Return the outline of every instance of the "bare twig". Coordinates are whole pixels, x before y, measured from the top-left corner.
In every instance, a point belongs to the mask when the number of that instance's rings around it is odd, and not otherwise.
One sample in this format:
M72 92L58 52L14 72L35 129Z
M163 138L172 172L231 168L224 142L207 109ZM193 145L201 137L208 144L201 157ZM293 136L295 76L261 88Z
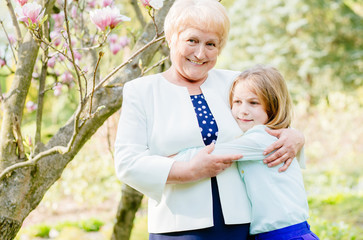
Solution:
M35 146L36 146L41 143L41 137L42 121L44 104L44 100L45 90L44 92L48 68L48 64L49 56L48 58L49 47L46 47L44 51L44 56L43 56L41 73L39 79L38 100L37 104L38 108L37 109L36 121L35 142ZM49 17L42 26L43 33L42 36L43 37L49 40L50 40L49 21Z
M70 57L66 54L53 46L47 39L41 38L35 34L34 33L35 32L31 32L33 33L33 37L35 37L35 41L36 40L39 42L43 43L58 53L65 57L68 61L72 62L72 58ZM77 64L77 68L81 73L83 78L86 79L86 78L83 73L82 75L82 71L82 70ZM52 54L50 57L53 56Z
M82 50L80 51L92 50L97 49L103 47L103 46L105 43L109 34L112 32L110 31L109 31L105 34L104 35L102 41L97 45L89 47L75 48L75 50Z
M0 102L3 101L4 98L2 92L1 83L0 85Z
M107 142L108 150L111 156L113 161L114 161L114 155L113 148L111 142L110 125L109 127L110 123L110 120L109 120L106 122L107 126L107 131L106 135L107 133L106 139L107 137Z
M163 58L153 65L145 70L143 68L140 75L141 76L142 76L146 74L146 73L159 66L170 57L168 56Z
M96 91L99 88L108 80L118 71L123 67L129 63L133 61L131 60L134 58L143 51L150 46L155 43L165 39L165 37L163 36L158 38L157 39L155 35L154 39L145 45L129 57L125 62L121 64L117 67L103 79L101 80L95 88Z
M8 9L9 9L9 14L10 12L11 17L15 30L17 38L18 46L19 46L22 41L22 37L20 29L15 13L12 5L10 0L6 0Z
M157 37L162 36L160 35L163 34L158 32L158 27L155 20L155 10L156 9L152 8L150 9L149 9L148 13L152 19L155 29L156 35Z
M69 24L67 12L67 0L64 0L64 15L66 26L67 35L68 39L68 46L71 53L72 60L71 63L73 64L77 77L78 84L79 88L79 95L80 93L79 99L81 106L83 103L83 98L81 81L79 72L77 64L75 63L75 59L73 49L71 40L71 36L69 28Z
M90 100L90 104L89 115L93 114L92 113L92 105L94 92L96 79L97 71L100 61L104 54L101 50L99 53L99 55L96 65L93 76L92 88Z
M10 47L11 50L14 58L15 64L17 64L17 61L15 53L10 40L5 27L4 28L3 22L1 19L0 22L4 31L5 34L8 40Z

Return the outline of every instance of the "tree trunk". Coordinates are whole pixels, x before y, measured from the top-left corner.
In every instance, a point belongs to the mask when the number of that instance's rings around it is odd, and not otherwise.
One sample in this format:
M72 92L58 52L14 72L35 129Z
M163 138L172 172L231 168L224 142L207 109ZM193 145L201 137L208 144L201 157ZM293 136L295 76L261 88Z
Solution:
M13 219L2 217L0 217L0 235L2 240L9 240L14 239L21 226L21 223Z
M132 227L133 229L133 223L135 215L141 204L142 199L144 195L139 192L125 184L124 183L122 191L122 198L119 204L116 217L116 222L113 231L112 240L126 240L130 238Z
M122 69L117 77L110 83L110 87L102 87L95 91L93 103L96 109L101 106L104 106L91 118L84 120L83 125L80 129L70 152L63 154L57 153L44 157L40 160L34 166L17 169L0 181L0 240L14 239L24 220L32 210L36 208L50 187L58 180L66 166L74 157L88 140L107 119L121 107L122 99L122 84L139 76L141 71L138 66L138 63L141 58L144 65L149 64L152 58L158 50L161 43L157 42L145 50L136 57L132 62ZM74 130L74 115L68 121L50 140L47 145L39 147L38 152L44 151L56 146L67 146ZM14 156L17 149L14 148L14 142L10 140L1 139L0 144L1 155L0 162L0 166L6 167L10 163L19 162L9 158L9 156ZM134 49L139 49L148 42L155 36L155 29L151 23L145 29ZM164 6L158 13L157 19L158 28L161 29L165 16L174 0L169 0L164 2ZM4 118L3 123L1 136L13 136L13 129L8 126L4 126ZM10 97L19 93L15 88ZM12 124L10 118L7 124Z

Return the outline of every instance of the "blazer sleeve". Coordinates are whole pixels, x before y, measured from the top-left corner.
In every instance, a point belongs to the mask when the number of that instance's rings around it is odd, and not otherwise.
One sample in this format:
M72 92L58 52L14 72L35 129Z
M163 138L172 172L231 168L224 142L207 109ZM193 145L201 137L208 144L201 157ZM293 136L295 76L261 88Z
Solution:
M242 154L244 158L242 158L237 161L255 161L262 160L267 157L263 153L266 147L273 143L277 138L274 137L265 132L264 127L257 127L253 128L240 137L229 142L218 144L216 144L213 154L217 155L228 154Z
M158 202L161 200L162 195L167 179L170 170L174 160L170 158L156 155L151 155L148 145L148 132L147 119L143 95L140 91L137 84L133 84L133 81L124 85L123 94L123 101L119 123L115 143L115 168L117 176L121 181Z

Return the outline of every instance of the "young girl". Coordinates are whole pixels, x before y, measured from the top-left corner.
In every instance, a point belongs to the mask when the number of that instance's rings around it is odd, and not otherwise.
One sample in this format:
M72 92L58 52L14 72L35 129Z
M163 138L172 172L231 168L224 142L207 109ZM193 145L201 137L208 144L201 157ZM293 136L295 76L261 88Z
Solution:
M263 162L264 157L263 152L265 148L278 139L265 131L266 128L277 129L289 127L291 122L292 105L285 81L279 72L274 67L257 66L243 72L235 79L230 92L230 102L232 114L240 128L244 131L243 135L228 143L216 143L213 154L243 154L243 158L237 162L240 175L246 187L248 196L252 207L250 233L257 240L311 240L319 239L311 230L307 222L308 214L308 205L300 166L295 158L289 168L283 172L277 171L283 164L273 167L268 167ZM195 154L198 149L189 149L179 154Z

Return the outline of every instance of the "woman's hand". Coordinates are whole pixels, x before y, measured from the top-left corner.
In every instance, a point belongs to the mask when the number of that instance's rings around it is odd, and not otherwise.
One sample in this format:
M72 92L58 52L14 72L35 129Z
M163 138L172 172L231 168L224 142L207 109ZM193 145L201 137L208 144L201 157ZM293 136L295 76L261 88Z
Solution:
M284 163L284 165L279 169L279 173L285 171L290 165L292 161L296 156L301 149L305 142L304 135L300 131L290 128L275 130L273 130L266 128L266 131L270 134L278 138L276 142L272 144L264 151L264 155L267 155L275 150L277 150L268 157L264 159L264 163L267 163L269 167L272 167Z
M242 155L212 155L214 148L214 144L210 144L201 150L189 161L175 161L169 173L167 183L182 183L196 181L201 179L206 178L214 177L227 168L231 166L233 162L243 157Z

